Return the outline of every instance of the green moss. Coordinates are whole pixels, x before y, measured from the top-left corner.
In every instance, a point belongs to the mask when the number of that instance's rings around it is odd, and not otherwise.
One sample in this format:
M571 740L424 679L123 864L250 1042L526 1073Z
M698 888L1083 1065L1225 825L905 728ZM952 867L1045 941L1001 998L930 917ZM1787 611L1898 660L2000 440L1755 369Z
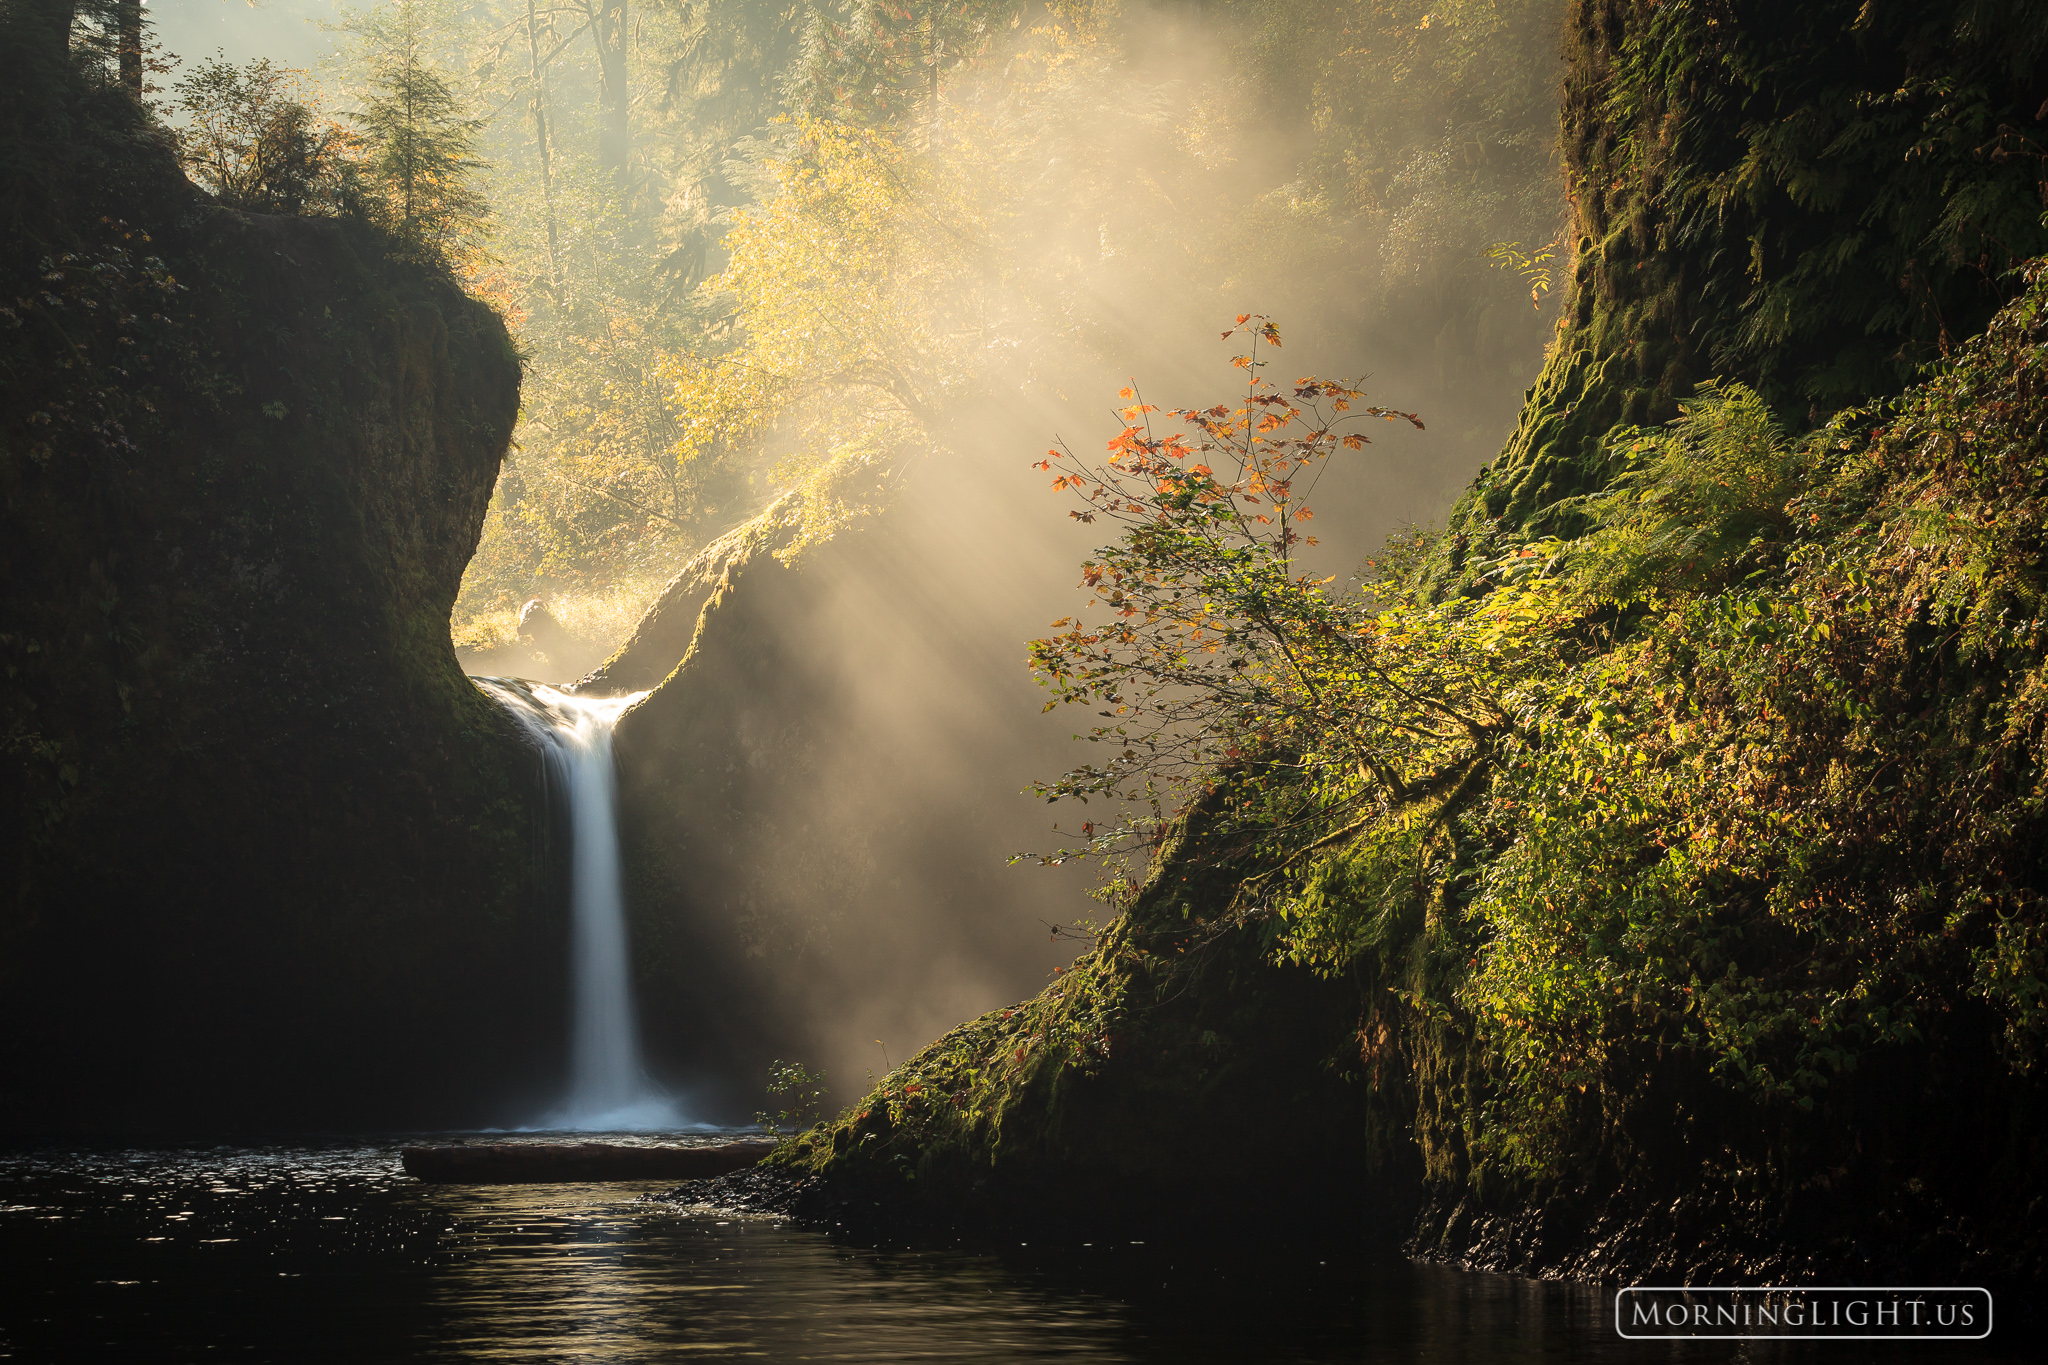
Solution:
M1675 5L1589 0L1577 8L1563 121L1578 240L1574 300L1507 448L1462 503L1426 580L1437 591L1488 594L1504 548L1539 536L1638 535L1637 588L1561 625L1540 671L1511 676L1502 738L1431 807L1392 802L1298 869L1262 862L1257 835L1214 843L1215 807L1194 810L1098 947L1038 999L963 1026L898 1070L851 1112L787 1143L779 1161L939 1207L993 1192L1132 1191L1162 1212L1180 1189L1230 1170L1229 1113L1303 1114L1285 1163L1304 1181L1342 1172L1429 1192L1417 1249L1506 1269L1603 1274L1859 1265L2038 1278L2042 1019L2042 609L2042 291L2011 268L2046 245L2036 193L2043 155L2010 130L2033 125L2048 20L2021 6ZM1746 380L1768 421L1687 427L1691 500L1632 482L1614 499L1592 499L1633 457L1606 444L1616 426L1668 421L1704 379ZM1878 418L1823 419L1906 392ZM1682 521L1646 529L1621 514L1627 506Z
M1270 960L1271 933L1219 917L1232 868L1207 851L1220 834L1208 811L1197 811L1163 848L1152 878L1096 943L1037 998L960 1025L893 1071L845 1114L786 1141L773 1160L847 1184L890 1191L931 1218L1014 1216L1038 1221L1167 1220L1194 1207L1227 1218L1253 1200L1272 1212L1308 1197L1323 1213L1369 1210L1376 1194L1414 1188L1405 1125L1412 1106L1403 1071L1359 1065L1354 1052L1362 1014L1355 985Z
M1896 392L2018 294L2017 264L2048 249L2037 194L2043 151L2019 129L2036 127L2035 66L2048 43L2048 23L2034 6L1952 3L1889 9L1842 0L1795 6L1742 3L1660 5L1643 0L1579 0L1570 25L1561 137L1576 238L1572 301L1516 432L1454 512L1439 583L1473 585L1500 538L1571 530L1548 511L1556 502L1599 488L1613 468L1602 443L1615 425L1668 421L1696 384L1714 376L1750 383L1799 426L1817 425L1836 410Z

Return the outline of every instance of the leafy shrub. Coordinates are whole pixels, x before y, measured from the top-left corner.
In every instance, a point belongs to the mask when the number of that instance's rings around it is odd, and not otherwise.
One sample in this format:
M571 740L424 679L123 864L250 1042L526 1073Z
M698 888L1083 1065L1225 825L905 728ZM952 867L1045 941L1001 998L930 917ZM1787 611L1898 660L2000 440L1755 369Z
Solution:
M1125 531L1084 566L1084 583L1113 618L1034 643L1034 662L1059 699L1104 706L1092 738L1118 746L1117 757L1043 788L1051 796L1159 799L1170 775L1180 798L1135 820L1090 822L1088 853L1112 852L1206 793L1222 795L1237 831L1210 860L1235 882L1226 923L1268 922L1273 953L1331 976L1362 974L1370 1012L1392 991L1412 1060L1465 1048L1488 1079L1483 1121L1454 1137L1477 1156L1536 1171L1572 1159L1572 1113L1611 1112L1644 1084L1646 1048L1750 1103L1808 1111L1871 1057L1932 1044L1997 1050L2015 1073L2034 1067L2048 1022L2042 899L2048 684L2043 578L2048 552L2048 478L2036 436L2048 421L2048 326L2039 271L2028 295L1950 363L1880 414L1846 413L1811 436L1790 438L1758 394L1740 385L1705 386L1667 428L1616 433L1614 484L1577 502L1583 535L1522 541L1490 568L1486 596L1441 601L1398 579L1349 597L1285 570L1287 537L1256 518L1285 507L1305 461L1281 433L1301 421L1318 455L1330 444L1330 424L1254 383L1242 405L1175 414L1205 435L1192 449L1146 433L1136 404L1106 466L1048 462ZM1412 564L1412 533L1387 558Z
M175 87L187 124L178 134L179 160L189 176L229 207L256 212L292 214L344 212L360 195L356 158L361 152L360 140L341 125L321 117L297 97L301 73L259 59L240 67L218 57L202 63Z

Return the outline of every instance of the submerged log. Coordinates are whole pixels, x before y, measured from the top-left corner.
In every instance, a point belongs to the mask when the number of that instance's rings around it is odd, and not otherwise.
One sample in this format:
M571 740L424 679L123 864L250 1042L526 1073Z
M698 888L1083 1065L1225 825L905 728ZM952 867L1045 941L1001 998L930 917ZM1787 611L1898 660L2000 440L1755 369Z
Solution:
M757 1140L702 1146L636 1146L595 1143L510 1143L404 1147L401 1152L404 1171L409 1175L429 1183L492 1184L707 1179L751 1166L774 1149L773 1141Z

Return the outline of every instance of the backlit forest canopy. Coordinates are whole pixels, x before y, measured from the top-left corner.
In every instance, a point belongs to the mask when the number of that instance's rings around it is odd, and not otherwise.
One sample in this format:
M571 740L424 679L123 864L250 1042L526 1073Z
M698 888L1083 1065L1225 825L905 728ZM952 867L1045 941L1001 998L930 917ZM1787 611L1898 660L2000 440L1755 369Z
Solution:
M1547 330L1547 262L1562 221L1554 158L1559 6L1552 0L1427 5L1420 0L1175 5L963 3L802 5L780 0L401 0L343 10L341 44L308 127L333 129L342 159L389 155L390 133L367 122L407 79L433 97L447 255L510 320L527 362L520 425L453 623L459 644L485 648L511 639L520 602L540 594L571 629L596 642L617 640L676 564L788 487L812 484L818 535L876 505L927 456L1029 459L1048 431L1003 431L1001 453L973 410L997 394L1045 415L1184 348L1250 305L1281 318L1327 373L1397 366L1438 395L1482 394L1432 425L1467 437L1472 466L1496 444Z

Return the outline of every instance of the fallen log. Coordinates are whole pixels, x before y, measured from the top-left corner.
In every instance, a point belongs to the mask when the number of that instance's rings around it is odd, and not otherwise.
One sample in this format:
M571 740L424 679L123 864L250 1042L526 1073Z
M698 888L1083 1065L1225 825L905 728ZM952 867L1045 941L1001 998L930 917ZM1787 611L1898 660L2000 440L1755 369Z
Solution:
M708 1179L753 1165L775 1148L772 1141L758 1140L703 1146L635 1146L594 1143L469 1143L435 1146L411 1146L400 1149L404 1171L423 1182L463 1184L577 1183L619 1181Z

